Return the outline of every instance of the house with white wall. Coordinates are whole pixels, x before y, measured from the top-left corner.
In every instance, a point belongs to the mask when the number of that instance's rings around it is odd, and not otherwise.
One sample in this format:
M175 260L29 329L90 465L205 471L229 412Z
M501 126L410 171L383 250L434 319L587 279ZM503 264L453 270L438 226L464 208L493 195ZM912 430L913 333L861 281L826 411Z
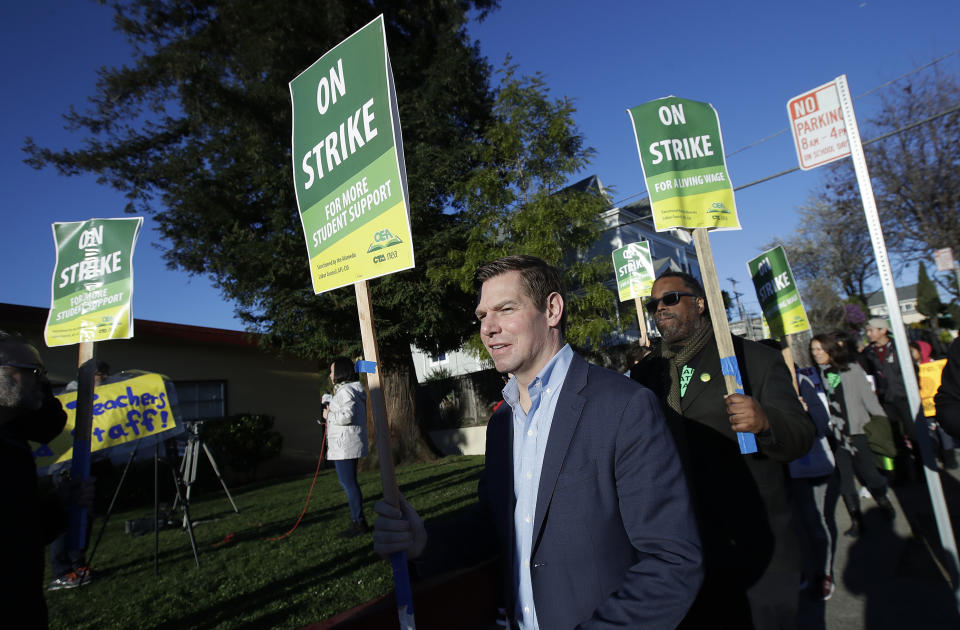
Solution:
M927 317L917 310L917 284L914 284L896 288L897 298L903 321L905 325L923 321ZM876 317L889 320L889 311L887 307L883 291L877 291L867 296L867 305L870 318Z

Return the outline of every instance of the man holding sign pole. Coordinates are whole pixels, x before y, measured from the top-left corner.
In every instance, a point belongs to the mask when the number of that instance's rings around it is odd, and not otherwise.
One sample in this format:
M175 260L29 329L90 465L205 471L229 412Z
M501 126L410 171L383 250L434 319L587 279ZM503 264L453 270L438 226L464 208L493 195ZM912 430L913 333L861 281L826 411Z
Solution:
M732 337L743 380L744 394L726 394L720 358L704 292L698 281L687 273L667 271L656 280L647 306L663 339L654 352L632 368L630 377L653 390L661 398L687 474L702 539L706 573L703 587L681 628L779 629L796 628L801 562L786 487L786 462L808 453L815 433L801 406L780 353L754 342ZM738 448L737 432L754 433L759 453L741 454Z
M558 270L531 256L511 256L483 265L475 275L481 291L476 313L482 339L498 371L512 375L503 392L505 401L488 423L485 472L478 491L486 520L468 523L471 532L451 541L436 540L427 545L427 532L415 511L403 500L400 510L382 500L375 505L374 546L381 555L405 550L409 557L444 558L497 539L511 628L552 630L574 628L636 628L673 630L686 612L701 582L700 549L685 480L675 446L654 395L616 373L587 363L564 342L565 304Z
M0 549L4 562L4 570L0 579L0 604L9 623L21 628L47 628L47 609L43 590L44 548L67 524L66 508L72 505L89 508L93 498L93 479L73 483L58 496L42 496L38 486L37 471L29 440L45 443L55 438L64 427L66 416L59 401L53 396L44 365L37 350L19 337L0 331L0 480Z

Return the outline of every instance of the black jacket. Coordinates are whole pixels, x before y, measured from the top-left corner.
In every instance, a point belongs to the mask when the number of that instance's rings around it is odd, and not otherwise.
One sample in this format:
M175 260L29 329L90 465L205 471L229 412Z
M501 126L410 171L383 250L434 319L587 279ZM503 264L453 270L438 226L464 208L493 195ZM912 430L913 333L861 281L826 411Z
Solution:
M953 341L948 350L947 363L943 370L941 378L941 384L934 398L937 420L947 433L960 440L960 337Z
M787 462L805 455L812 445L815 429L800 404L789 373L779 352L761 344L732 336L746 394L756 399L767 413L771 430L757 436L758 453L740 455L736 434L731 428L723 396L726 392L717 347L712 342L688 364L695 369L682 400L683 415L678 414L666 405L671 373L668 362L657 353L649 356L631 370L631 377L653 390L662 401L685 466L699 523L707 574L714 572L725 580L741 579L745 588L753 585L768 571L800 571L799 545L792 523L792 511L787 494Z
M900 368L895 346L891 340L885 359L881 360L874 345L870 343L860 354L860 363L867 374L873 377L878 400L884 403L907 398L906 390Z
M54 494L41 497L32 450L27 439L45 443L62 431L66 417L58 400L49 394L41 410L16 414L5 408L0 423L0 535L4 568L0 575L0 609L21 618L18 628L47 628L47 613L44 595L44 547L66 527L66 513Z

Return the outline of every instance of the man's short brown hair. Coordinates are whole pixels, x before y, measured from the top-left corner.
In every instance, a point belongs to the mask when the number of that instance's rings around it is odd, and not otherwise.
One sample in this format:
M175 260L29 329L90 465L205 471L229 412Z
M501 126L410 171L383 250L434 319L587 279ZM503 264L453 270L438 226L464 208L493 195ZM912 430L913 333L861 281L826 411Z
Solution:
M553 293L557 293L564 298L564 288L562 278L558 269L548 264L543 260L534 256L526 255L514 255L500 258L480 266L475 274L474 283L478 293L485 281L510 271L519 271L521 278L521 282L525 293L541 311L545 311L547 307L547 299ZM565 333L567 312L564 304L559 327L561 334Z

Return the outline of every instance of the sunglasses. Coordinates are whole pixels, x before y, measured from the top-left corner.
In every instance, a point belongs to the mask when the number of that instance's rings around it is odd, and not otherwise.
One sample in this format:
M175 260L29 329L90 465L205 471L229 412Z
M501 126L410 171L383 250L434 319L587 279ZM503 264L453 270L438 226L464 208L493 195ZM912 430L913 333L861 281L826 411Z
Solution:
M4 363L0 363L0 366L12 367L32 373L36 377L43 377L48 371L41 365L6 362Z
M653 315L657 310L661 301L664 306L671 307L677 305L682 297L686 296L693 297L699 297L696 295L688 292L678 291L665 292L660 298L653 298L646 303L645 308L649 314Z

